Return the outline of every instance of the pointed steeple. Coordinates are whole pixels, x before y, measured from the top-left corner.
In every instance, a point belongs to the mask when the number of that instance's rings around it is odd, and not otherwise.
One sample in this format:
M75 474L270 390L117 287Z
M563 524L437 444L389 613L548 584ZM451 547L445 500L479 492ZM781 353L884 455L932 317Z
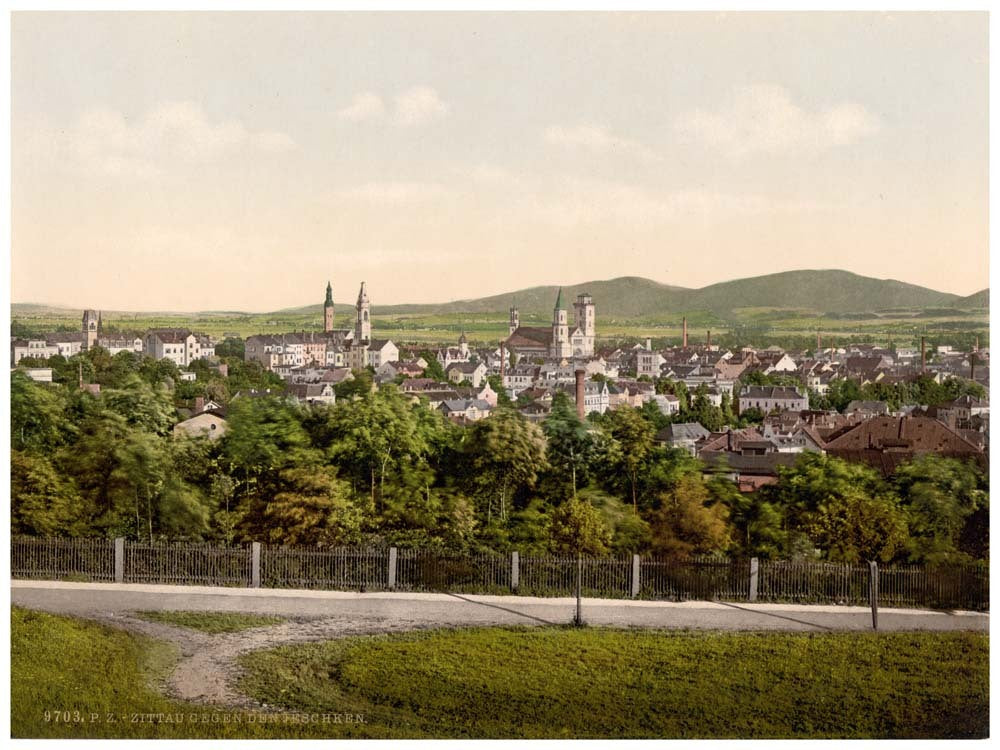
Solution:
M560 286L554 309L556 310L560 310L564 309L562 298L562 289Z
M362 280L357 303L358 305L369 302L367 296L365 289L365 282Z
M328 280L328 284L326 290L326 296L324 306L327 307L332 307L334 303L333 304L332 291L332 285Z

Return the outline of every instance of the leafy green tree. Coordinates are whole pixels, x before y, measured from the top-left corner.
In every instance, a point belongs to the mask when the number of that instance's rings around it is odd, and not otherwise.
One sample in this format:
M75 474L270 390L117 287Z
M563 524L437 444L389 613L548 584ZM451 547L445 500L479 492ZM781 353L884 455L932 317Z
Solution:
M890 559L900 551L906 542L906 520L897 496L876 471L864 464L852 463L823 454L805 451L793 467L779 467L779 483L761 491L783 511L786 532L801 531L831 559L844 561ZM789 532L788 540L791 544L795 536Z
M420 353L428 364L423 373L423 377L432 379L439 382L448 382L448 378L442 366L435 355L426 350Z
M652 426L641 416L638 410L628 407L622 407L609 412L604 428L609 439L604 445L604 454L601 459L605 470L604 480L607 485L621 489L627 488L630 494L634 513L638 515L638 498L641 482L642 471L651 455L654 447L653 439L654 433Z
M215 345L215 355L220 358L227 358L231 357L241 359L245 359L245 342L242 338L236 337L237 338L228 337Z
M988 479L974 464L930 454L918 458L898 468L893 479L908 515L910 536L908 548L911 560L930 563L963 562L975 557L981 551L976 544L967 549L964 541L971 538L968 532L979 526L988 527Z
M116 455L117 465L112 473L111 479L115 510L120 524L127 518L135 520L130 530L138 537L150 540L158 536L201 539L208 529L209 509L198 492L176 474L166 440L150 433L132 429L117 446Z
M104 408L98 400L87 395L80 403L86 411L78 426L78 438L73 444L62 449L56 455L56 466L65 476L73 481L83 501L79 510L80 517L89 533L101 534L106 532L127 531L121 525L115 482L115 474L119 466L119 449L129 433L128 425L123 417Z
M616 555L635 554L642 554L648 552L652 546L652 530L648 522L640 516L633 514L627 514L622 517L614 528L611 546L612 553Z
M11 454L11 510L11 533L44 536L73 535L84 531L76 516L79 500L71 483L62 478L45 456L13 450Z
M465 432L462 443L462 451L466 461L468 482L474 494L486 502L487 527L492 521L494 506L502 523L506 522L513 496L517 491L533 488L540 472L546 467L546 448L544 435L538 426L529 422L519 413L511 409L496 409L488 419L479 420Z
M782 557L785 545L785 535L782 528L782 514L776 506L757 495L740 492L734 483L723 477L714 477L706 483L711 496L726 507L728 520L732 528L732 537L740 552L745 555L771 559Z
M48 454L67 441L71 434L71 426L64 416L65 401L61 391L33 381L24 373L15 371L11 376L10 422L11 428L11 446L13 450L26 451L42 454Z
M686 557L693 554L720 553L728 549L731 543L726 509L723 503L714 500L700 476L689 474L682 477L672 490L661 493L659 510L652 514L650 521L654 551L661 555L673 557Z
M363 398L372 393L374 389L374 380L373 373L367 368L353 371L353 377L345 380L335 385L334 388L335 395L338 402L351 400L357 398Z
M163 389L153 387L136 375L129 375L120 388L102 390L101 398L107 408L123 417L128 425L149 433L164 435L168 433L176 421L174 408L170 397Z
M830 560L852 563L868 560L890 561L905 547L907 540L907 527L905 514L899 505L897 497L891 493L870 495L853 486L840 495L830 498L806 516L804 528L816 545L825 550Z
M523 554L544 555L550 553L550 532L549 515L552 509L550 505L539 498L532 498L526 506L511 513L509 527L509 546Z
M327 467L312 465L298 465L278 470L266 484L257 502L258 507L246 517L244 539L265 540L273 544L320 546L333 546L359 542L362 512L350 499L351 490L348 484L336 478L335 472Z
M600 512L587 502L575 497L563 503L553 510L549 517L549 534L551 551L556 554L569 554L595 556L602 556L608 553L611 542L611 532L601 516Z
M300 421L297 407L278 397L249 397L237 398L230 404L227 416L228 429L223 439L224 454L233 466L253 472L285 467L298 450L310 447L309 438Z
M330 460L355 479L355 484L367 485L372 510L377 513L381 507L379 500L384 494L387 479L397 472L401 463L422 462L430 451L428 422L420 423L416 410L423 408L413 404L394 387L387 385L375 393L368 393L354 400L338 403L330 413L329 423L331 442L326 448Z
M691 412L694 419L711 432L717 432L721 430L725 422L721 409L711 403L708 397L707 386L702 383L696 390Z
M551 473L556 480L556 485L571 486L570 496L575 498L578 486L586 485L589 481L589 468L593 460L594 444L586 424L580 420L566 393L558 392L553 398L551 410L543 425L547 448L546 452Z

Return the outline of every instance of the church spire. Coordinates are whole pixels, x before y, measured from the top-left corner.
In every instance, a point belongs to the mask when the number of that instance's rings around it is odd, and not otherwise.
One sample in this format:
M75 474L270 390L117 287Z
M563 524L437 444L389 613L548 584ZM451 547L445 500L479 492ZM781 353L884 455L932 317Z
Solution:
M555 310L560 310L564 309L562 298L562 288L560 287L558 292L557 299L555 305Z
M328 284L326 290L326 296L324 306L327 307L333 307L332 289L332 285L328 280Z

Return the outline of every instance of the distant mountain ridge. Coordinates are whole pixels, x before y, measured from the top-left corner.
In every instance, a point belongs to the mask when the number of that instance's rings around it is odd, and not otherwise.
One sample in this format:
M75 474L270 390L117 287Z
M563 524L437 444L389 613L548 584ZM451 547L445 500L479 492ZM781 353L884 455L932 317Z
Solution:
M876 279L840 270L802 270L784 272L717 283L698 289L667 285L641 277L630 276L563 286L564 299L568 309L578 293L588 292L593 296L599 316L629 318L684 312L706 311L722 315L739 308L780 308L813 310L824 313L872 312L894 308L954 308L968 309L989 307L989 289L964 297L890 279ZM377 305L377 293L373 293L373 313L381 315L408 314L491 313L505 315L513 303L523 315L550 315L560 286L546 284L482 298L457 300L445 303ZM238 315L297 314L322 314L322 303L266 313L229 313ZM38 314L41 310L56 311L55 306L20 304L11 304L11 316ZM337 304L337 315L351 312L353 305ZM223 312L199 312L190 315L219 315Z
M717 283L698 289L671 286L640 277L626 277L562 286L567 308L578 293L587 292L593 296L599 315L631 318L667 313L702 311L724 314L738 308L772 307L816 310L825 313L871 312L888 308L960 307L982 307L981 299L984 294L988 305L988 289L966 298L895 280L875 279L840 270L806 270L785 272ZM379 306L373 300L373 310L379 314L441 314L461 312L476 313L504 313L514 303L522 314L550 314L560 286L548 285L522 289L499 295L437 304L411 304ZM282 312L321 312L321 305L311 305Z

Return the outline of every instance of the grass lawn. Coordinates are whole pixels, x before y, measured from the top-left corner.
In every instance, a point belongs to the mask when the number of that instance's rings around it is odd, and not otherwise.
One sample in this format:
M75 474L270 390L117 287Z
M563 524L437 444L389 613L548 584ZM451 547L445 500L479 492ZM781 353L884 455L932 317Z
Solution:
M189 628L212 634L239 632L244 630L278 624L285 622L284 618L273 616L252 615L240 613L226 612L178 611L139 611L134 614L141 619L175 626Z
M835 634L724 633L562 628L500 629L495 628L422 633L291 646L247 655L243 663L250 671L243 688L265 701L304 711L349 710L365 714L372 722L405 729L410 736L483 737L659 737L670 738L745 737L985 737L988 732L988 638L973 633Z
M244 689L269 705L285 708L293 714L363 714L364 724L251 723L244 712L239 723L191 721L208 709L165 699L149 685L164 676L176 656L161 644L89 623L15 608L12 614L12 733L14 737L577 737L985 737L988 731L988 635L971 633L831 634L728 633L552 628L488 628L363 637L285 647L244 656ZM174 721L131 723L134 713L173 715ZM56 712L69 712L70 722L51 720Z

